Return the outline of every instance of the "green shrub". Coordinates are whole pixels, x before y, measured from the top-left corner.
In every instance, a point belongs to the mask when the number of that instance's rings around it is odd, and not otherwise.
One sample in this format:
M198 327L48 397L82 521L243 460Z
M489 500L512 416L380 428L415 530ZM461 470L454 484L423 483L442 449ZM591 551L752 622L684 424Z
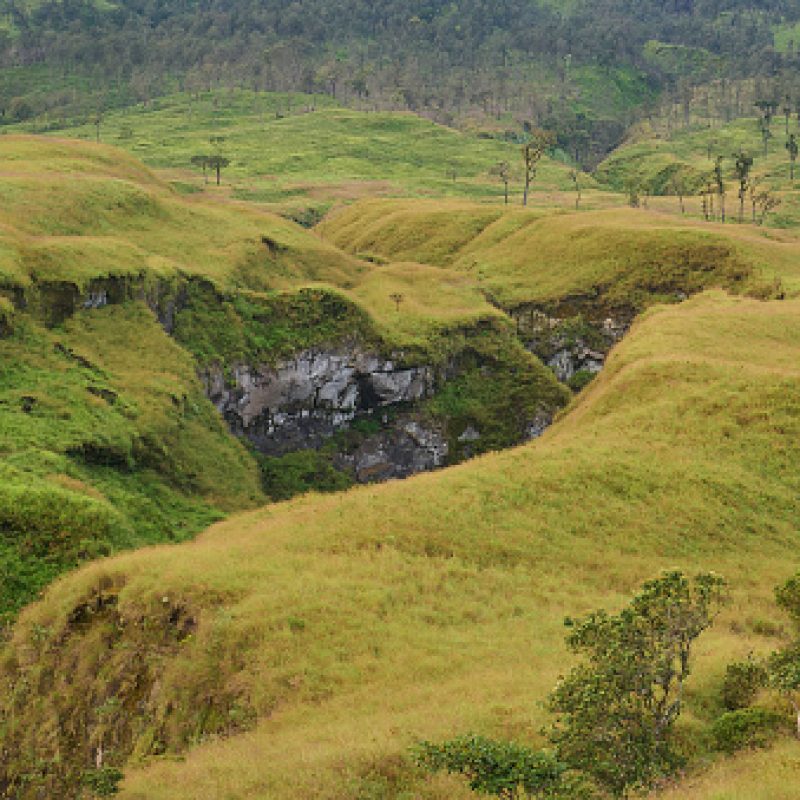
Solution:
M593 381L596 376L596 373L595 373L585 369L578 371L570 377L567 383L570 388L573 391L577 393L581 391Z
M335 468L329 455L312 450L294 452L280 457L265 457L261 459L263 491L274 501L282 501L310 491L327 492L343 491L353 485L353 480L349 475Z
M122 772L118 769L111 767L102 767L102 768L86 771L83 776L83 783L96 795L100 797L109 797L118 793L119 789L119 784L124 777Z
M444 772L466 775L473 791L505 798L518 797L522 791L533 797L548 798L590 798L592 791L573 775L568 774L568 767L546 752L533 750L520 744L492 740L478 735L466 735L439 744L422 741L413 752L418 765L432 772Z
M776 734L781 724L782 718L780 714L772 710L760 708L745 708L723 714L713 725L712 732L716 749L728 753L732 753L745 748L765 747Z
M732 663L727 668L722 689L722 700L726 709L733 711L746 708L752 704L759 690L766 684L767 678L766 667L754 661L748 661Z

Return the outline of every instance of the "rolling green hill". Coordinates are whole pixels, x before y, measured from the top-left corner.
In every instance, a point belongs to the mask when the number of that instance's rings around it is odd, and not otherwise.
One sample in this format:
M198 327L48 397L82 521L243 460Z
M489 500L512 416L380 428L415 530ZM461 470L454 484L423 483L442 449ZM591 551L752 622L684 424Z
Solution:
M437 474L326 498L313 496L228 520L192 544L144 551L99 563L59 582L22 617L4 654L6 753L3 779L15 785L33 767L29 754L71 754L27 785L63 796L102 742L109 763L122 765L128 774L121 798L323 797L456 797L464 792L414 772L405 753L414 740L472 730L535 741L545 717L538 703L569 662L562 646L561 619L600 606L616 606L639 582L664 568L715 569L730 580L735 600L701 645L681 724L696 759L709 723L720 713L719 683L727 661L775 646L764 620L774 619L771 588L791 573L798 533L798 379L797 301L771 302L730 298L718 292L648 312L613 355L605 372L540 442ZM786 764L776 780L797 774ZM189 749L186 761L169 757Z
M500 179L492 172L502 160L511 163L515 195L521 182L522 161L518 144L460 132L407 113L371 113L342 108L326 97L233 90L171 95L149 103L106 113L100 125L101 139L128 151L152 167L182 171L176 178L191 184L185 188L197 191L204 189L201 171L191 166L192 156L220 152L232 162L223 172L224 184L231 185L234 197L286 207L319 206L369 193L396 196L451 196L498 198L504 193ZM569 167L546 159L540 170L535 186L547 189L570 189ZM48 124L56 134L93 140L97 137L96 125L89 121L80 125ZM21 127L34 130L42 126L34 122ZM587 175L585 185L593 185Z
M709 729L722 710L719 686L729 661L779 646L782 624L771 598L773 587L790 576L798 535L799 241L789 232L706 223L651 209L566 210L548 207L545 193L531 210L454 198L371 198L340 208L311 231L220 189L187 193L182 172L154 172L121 149L85 141L21 135L0 137L0 378L0 612L10 625L0 651L0 792L15 798L79 797L98 757L126 773L121 798L196 798L456 798L472 796L462 782L423 775L411 762L407 750L415 741L472 731L539 744L547 716L540 702L568 665L562 617L620 605L641 581L666 568L719 571L731 582L734 602L701 645L680 728L695 798L749 786L747 768L714 761ZM302 351L344 344L440 370L445 382L416 410L443 425L455 459L480 454L467 464L403 481L266 505L258 455L233 436L208 398L207 369L231 383L241 365L276 365ZM635 322L594 382L574 398L527 349L526 314L578 325ZM487 453L519 442L519 421L545 400L553 412L571 401L540 440L503 453ZM408 124L454 152L469 137L393 116L390 135L409 142ZM400 193L436 192L434 157ZM185 142L152 150L172 165L200 139L195 121ZM782 762L762 791L797 774L796 764ZM397 148L392 155L398 176L409 171L410 156ZM244 161L230 171L242 184L258 172ZM293 117L297 125L323 113L334 129L340 109ZM467 452L468 431L478 427L485 439ZM297 166L311 190L313 168ZM548 163L541 180L564 174ZM783 758L783 744L760 761ZM196 540L197 531L228 515Z
M721 155L723 174L726 183L728 219L732 221L739 218L738 184L735 174L736 154L743 152L754 158L751 174L762 190L769 189L781 199L781 205L769 216L769 226L795 228L800 220L800 170L796 171L795 180L791 180L791 167L787 144L789 134L800 138L800 124L793 114L788 122L779 109L770 126L770 135L765 144L758 118L743 118L720 127L708 128L695 127L666 137L656 137L646 128L632 141L612 153L597 169L596 176L601 183L620 191L631 185L655 195L675 195L680 184L687 196L695 195L712 179L716 160ZM700 200L688 199L688 209L694 216L700 216ZM748 191L745 200L745 219L751 222L752 204Z

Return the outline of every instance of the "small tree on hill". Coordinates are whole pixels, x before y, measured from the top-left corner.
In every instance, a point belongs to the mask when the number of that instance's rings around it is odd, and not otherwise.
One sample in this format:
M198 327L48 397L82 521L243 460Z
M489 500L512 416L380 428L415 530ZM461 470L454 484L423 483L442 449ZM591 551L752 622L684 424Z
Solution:
M768 189L764 189L755 195L755 202L759 210L759 215L757 221L759 225L763 225L767 216L781 205L782 200L775 195Z
M559 716L551 735L561 761L594 777L613 797L625 797L632 788L645 786L676 769L680 762L673 743L673 728L682 708L684 684L690 673L691 645L711 625L725 598L725 581L713 574L702 574L691 580L679 572L671 572L644 585L642 592L615 617L600 610L579 621L566 620L571 630L566 641L573 651L585 655L585 661L560 682L550 697L550 708Z
M790 134L786 143L786 148L789 156L790 164L790 180L794 182L795 172L795 165L800 151L800 147L798 144L796 134Z
M735 164L734 169L736 177L739 183L739 189L738 194L740 205L739 222L744 223L744 212L745 202L749 181L750 172L754 162L754 158L742 150L738 153L734 154Z
M202 168L205 183L208 184L208 178L207 171L209 164L209 156L207 155L200 154L192 157L191 160L192 165Z
M523 206L527 206L531 182L535 178L539 163L546 152L554 143L555 139L551 132L542 130L531 130L531 140L524 145L522 149L525 172L525 181L523 199Z
M208 167L216 172L216 183L218 187L221 183L221 170L227 167L230 163L229 159L221 155L213 155L208 158Z
M764 150L764 156L767 157L769 153L769 143L772 138L772 134L770 126L767 120L762 117L759 122L760 129Z
M509 193L510 171L510 165L507 161L499 162L496 168L496 172L498 176L504 184L504 197L505 205L509 205Z
M724 156L717 156L714 171L714 178L717 195L719 199L720 209L720 218L723 224L726 220L725 202L726 194L726 190L723 170L722 165L724 160Z
M582 190L580 182L580 173L576 170L572 170L570 173L570 177L573 183L576 194L575 209L579 210L582 197Z

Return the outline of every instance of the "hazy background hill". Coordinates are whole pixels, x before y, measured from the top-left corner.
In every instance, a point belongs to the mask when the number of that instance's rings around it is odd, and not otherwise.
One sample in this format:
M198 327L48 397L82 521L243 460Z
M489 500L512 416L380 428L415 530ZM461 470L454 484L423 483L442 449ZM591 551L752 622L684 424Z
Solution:
M621 140L629 124L667 101L689 98L692 86L717 79L732 85L749 78L778 79L797 64L796 46L800 8L787 0L611 0L556 2L549 0L464 0L460 2L396 0L221 1L171 0L1 0L0 5L0 103L3 122L16 122L47 112L55 118L97 114L110 107L142 102L173 90L236 86L259 90L327 93L342 103L368 109L408 109L449 124L476 125L510 137L522 134L525 123L557 130L562 146L583 164L592 164ZM740 106L747 100L736 92L727 105Z

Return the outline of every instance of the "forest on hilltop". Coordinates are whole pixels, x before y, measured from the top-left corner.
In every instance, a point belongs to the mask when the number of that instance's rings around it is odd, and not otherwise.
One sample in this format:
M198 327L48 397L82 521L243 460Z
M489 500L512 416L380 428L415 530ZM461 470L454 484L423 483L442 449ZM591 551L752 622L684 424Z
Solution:
M562 3L551 0L303 0L204 0L0 0L0 101L3 122L16 122L46 113L56 118L101 113L104 109L145 101L176 88L198 90L216 86L242 86L258 90L327 93L343 103L366 108L407 109L453 125L475 120L534 124L558 131L563 147L588 164L617 144L630 124L662 98L716 78L731 81L780 75L798 64L793 32L800 15L798 4L787 0L577 0Z

